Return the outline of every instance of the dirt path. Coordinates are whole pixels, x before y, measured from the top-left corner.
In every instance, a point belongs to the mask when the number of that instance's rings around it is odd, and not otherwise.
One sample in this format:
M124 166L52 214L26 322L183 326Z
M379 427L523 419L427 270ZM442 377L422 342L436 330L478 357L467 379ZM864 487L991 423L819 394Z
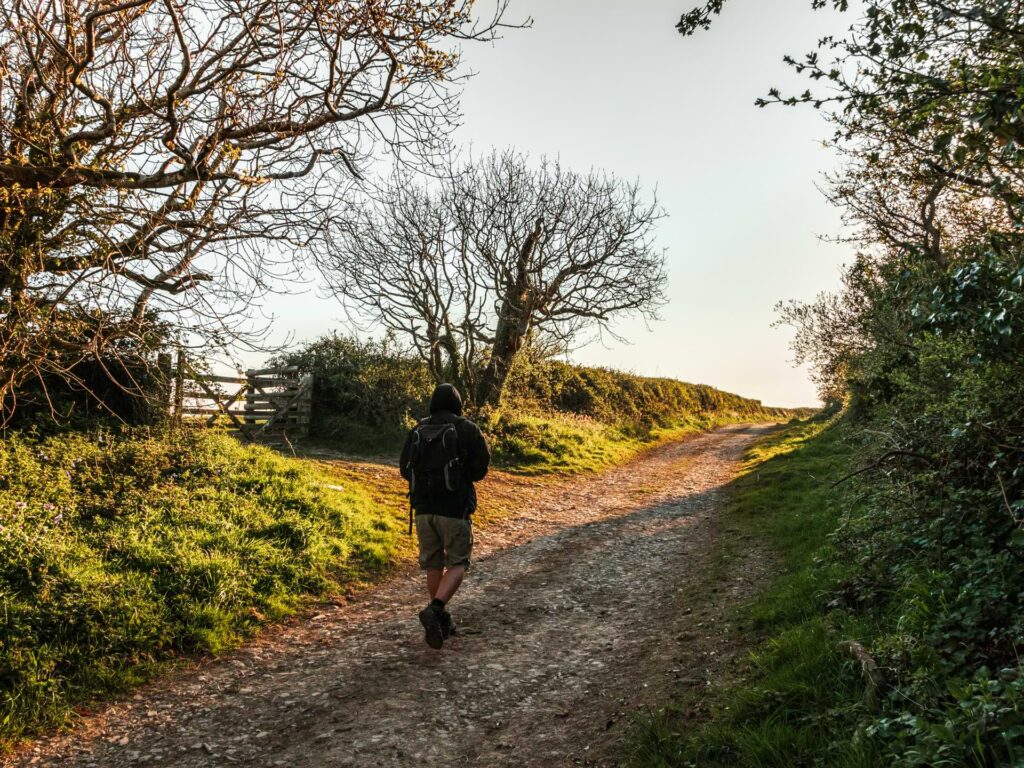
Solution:
M418 575L411 569L345 605L331 606L300 624L271 631L238 652L167 677L86 720L73 732L40 741L8 760L8 765L104 766L289 766L506 766L615 765L614 744L633 709L657 702L668 687L703 685L729 650L729 634L722 626L728 608L751 592L765 566L757 552L723 569L713 561L722 488L734 477L744 450L765 427L725 428L659 448L602 476L554 483L500 478L493 491L517 494L525 510L518 516L478 533L477 562L452 607L461 632L438 653L425 646L415 613L425 601Z

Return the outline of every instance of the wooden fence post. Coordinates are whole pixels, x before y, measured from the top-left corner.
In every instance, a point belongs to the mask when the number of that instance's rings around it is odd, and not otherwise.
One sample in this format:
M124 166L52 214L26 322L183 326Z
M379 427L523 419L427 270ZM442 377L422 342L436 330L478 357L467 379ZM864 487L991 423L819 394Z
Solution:
M184 352L180 349L177 354L175 377L174 398L174 422L177 426L181 426L184 405L185 373L185 368L186 364L185 359Z
M163 418L171 417L172 411L173 366L171 353L162 352L157 355L156 371L157 387L156 401L150 407L158 408Z
M244 420L247 426L256 424L254 410L258 390L256 374L253 369L246 370L246 389L244 409L245 411Z
M300 387L302 394L298 403L297 415L299 426L298 435L304 438L309 436L311 430L312 416L312 401L314 382L314 378L313 374L308 374L300 378Z

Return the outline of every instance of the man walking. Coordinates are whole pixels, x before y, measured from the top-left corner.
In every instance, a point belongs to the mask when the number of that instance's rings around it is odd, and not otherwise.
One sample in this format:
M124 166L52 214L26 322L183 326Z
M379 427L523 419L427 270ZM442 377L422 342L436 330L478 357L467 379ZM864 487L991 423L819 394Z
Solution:
M419 545L419 562L426 575L430 604L419 613L427 644L434 649L441 648L444 640L454 633L455 625L446 606L457 591L470 564L473 541L471 514L476 510L477 500L474 484L486 476L491 454L480 430L471 420L462 417L462 401L458 390L450 384L441 384L435 390L430 401L430 415L409 432L400 459L400 473L409 483L410 502L414 512Z

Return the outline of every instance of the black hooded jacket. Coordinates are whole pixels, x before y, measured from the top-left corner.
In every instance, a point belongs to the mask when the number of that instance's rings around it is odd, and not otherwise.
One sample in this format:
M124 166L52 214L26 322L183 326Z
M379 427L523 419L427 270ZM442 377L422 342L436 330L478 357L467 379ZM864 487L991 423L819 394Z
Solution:
M435 514L447 517L464 517L476 510L477 498L474 484L486 476L490 460L490 452L482 432L473 422L461 416L462 400L456 388L449 384L441 384L434 390L430 405L430 416L420 421L420 424L454 423L464 476L468 482L463 491L443 499L434 499L413 494L411 498L412 505L417 514ZM410 477L409 463L411 457L412 435L411 430L405 441L400 458L400 470L402 477L408 481Z

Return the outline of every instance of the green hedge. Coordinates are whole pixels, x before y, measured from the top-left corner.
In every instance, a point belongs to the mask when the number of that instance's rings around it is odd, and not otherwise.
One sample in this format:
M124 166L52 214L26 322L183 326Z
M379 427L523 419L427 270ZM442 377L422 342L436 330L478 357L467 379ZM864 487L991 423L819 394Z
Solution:
M748 417L752 419L789 417L791 411L764 407L761 402L722 391L706 385L686 383L675 379L646 377L612 369L579 366L557 361L535 362L523 358L518 361L509 378L505 398L510 409L544 413L555 412L589 417L616 426L637 426L643 429L672 427L682 420L705 416Z
M730 423L779 420L793 416L797 411L764 407L760 402L709 387L666 378L644 377L612 369L578 366L556 361L533 362L523 355L510 374L501 409L484 415L484 423L498 463L518 471L534 473L594 471L619 463L657 441Z
M692 431L730 422L790 418L794 411L764 407L760 402L702 385L665 378L649 378L610 369L579 366L557 361L534 361L526 352L518 358L508 380L502 406L495 411L468 414L479 421L492 443L498 464L533 472L592 470L620 461L669 431ZM412 420L426 414L434 383L424 363L399 351L390 339L363 341L332 333L275 359L275 363L294 365L315 376L313 435L343 450L365 453L396 453Z
M270 363L297 366L301 372L314 375L312 432L314 437L335 443L346 450L363 451L396 450L413 415L425 413L433 385L429 372L422 362L399 351L389 339L364 341L332 333L276 358Z

